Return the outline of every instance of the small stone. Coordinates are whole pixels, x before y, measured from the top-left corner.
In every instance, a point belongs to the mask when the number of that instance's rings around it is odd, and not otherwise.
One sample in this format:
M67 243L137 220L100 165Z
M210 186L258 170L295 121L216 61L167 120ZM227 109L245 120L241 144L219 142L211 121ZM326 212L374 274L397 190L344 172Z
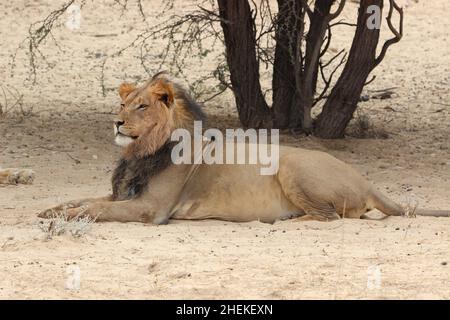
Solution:
M155 269L157 267L157 263L155 262L153 262L149 264L147 268L148 272L148 273L152 273Z
M364 101L363 102L370 100L370 97L366 94L360 96L360 101Z

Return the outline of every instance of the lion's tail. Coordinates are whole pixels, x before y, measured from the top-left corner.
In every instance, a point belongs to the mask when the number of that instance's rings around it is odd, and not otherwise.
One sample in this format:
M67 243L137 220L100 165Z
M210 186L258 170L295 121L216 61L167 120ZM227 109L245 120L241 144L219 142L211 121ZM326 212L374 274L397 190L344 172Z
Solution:
M385 214L391 216L401 216L405 214L404 208L384 195L378 191L374 190L372 193L371 199L375 208L381 211ZM422 216L445 217L450 217L450 210L442 210L420 209L415 208L413 214Z
M441 210L423 209L420 208L415 210L415 214L417 215L424 216L443 217L450 217L450 210Z

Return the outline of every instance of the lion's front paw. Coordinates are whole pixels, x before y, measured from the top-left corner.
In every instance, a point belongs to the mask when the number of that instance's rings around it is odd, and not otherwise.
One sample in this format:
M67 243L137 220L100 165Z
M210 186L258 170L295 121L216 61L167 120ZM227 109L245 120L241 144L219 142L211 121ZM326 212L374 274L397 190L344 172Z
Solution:
M66 214L67 210L69 210L70 207L66 206L59 205L59 206L54 207L38 212L38 214L37 214L39 218L43 218L47 219L52 218L58 216L62 216Z
M69 201L48 209L46 209L38 213L38 217L43 218L51 218L58 215L62 215L69 210L73 208L77 208L81 206L83 204L78 201Z
M51 218L57 215L59 213L53 208L49 208L51 209L48 209L38 212L37 216L40 218L44 218L46 219Z
M52 208L44 210L38 213L38 217L41 218L47 219L57 217L59 216L63 217L68 220L79 217L82 217L86 211L86 206L76 207L74 207L69 204L62 206L62 205Z
M83 206L75 208L67 209L66 214L66 215L69 220L72 219L76 219L81 218L87 215L88 215L87 210L87 206Z

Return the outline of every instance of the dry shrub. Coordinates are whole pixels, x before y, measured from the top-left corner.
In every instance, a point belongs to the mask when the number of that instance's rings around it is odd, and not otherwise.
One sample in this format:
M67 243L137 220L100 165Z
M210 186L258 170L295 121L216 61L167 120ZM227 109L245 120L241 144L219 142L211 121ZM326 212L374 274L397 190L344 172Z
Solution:
M55 236L59 236L65 234L69 234L75 238L79 238L86 234L96 219L88 216L84 216L82 211L77 217L70 219L67 214L67 208L65 208L60 212L54 211L52 217L38 222L39 229L45 233L48 240L52 239Z
M382 128L377 128L374 124L369 115L360 109L357 109L355 118L352 126L350 126L348 131L349 135L356 138L367 139L389 139L389 134Z
M28 109L24 108L23 103L23 95L17 89L7 86L0 86L0 94L3 98L0 98L0 118L5 117L9 113L14 110L19 112L23 116L27 116L31 114L32 108Z

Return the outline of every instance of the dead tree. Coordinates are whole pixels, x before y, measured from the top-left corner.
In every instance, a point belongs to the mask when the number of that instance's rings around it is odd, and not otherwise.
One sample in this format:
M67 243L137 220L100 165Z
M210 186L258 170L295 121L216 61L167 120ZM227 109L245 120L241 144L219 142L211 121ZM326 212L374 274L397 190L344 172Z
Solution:
M306 0L278 0L278 13L274 23L275 27L275 53L273 59L273 73L272 88L273 92L272 117L274 127L283 128L299 129L304 132L311 133L313 128L313 122L311 111L316 102L315 97L320 59L326 51L321 50L330 22L340 14L346 1L342 0L334 13L329 12L335 0L317 0L313 11L309 8ZM228 63L239 115L245 126L249 123L247 117L257 113L256 123L261 124L258 114L263 114L265 120L269 110L261 92L259 81L258 66L253 58L255 45L254 20L251 16L251 11L247 1L227 1L219 0L220 15L223 19L222 24L225 40ZM305 30L305 13L310 20L310 26L306 39L306 52L302 52L302 46ZM247 90L247 95L242 94L242 89ZM248 112L248 108L253 105L254 109ZM251 87L250 93L244 86Z
M355 34L347 63L345 54L341 51L327 62L323 62L322 58L329 47L331 36L332 20L336 19L344 8L345 0L341 0L332 14L331 9L336 0L316 0L312 11L306 0L278 0L279 9L276 21L275 36L275 49L272 86L273 92L272 118L274 127L296 129L308 134L313 132L319 136L326 138L337 138L342 136L356 108L360 95L370 73L383 58L389 46L401 39L403 13L393 0L389 0L390 8L387 20L389 28L396 36L385 44L379 57L375 57L380 28L370 29L365 25L370 15L366 10L372 5L378 6L381 12L384 0L362 0L360 5ZM234 90L239 116L245 120L244 126L249 122L247 118L250 113L246 111L251 104L266 117L266 102L261 100L259 78L253 58L253 51L246 45L255 44L250 22L246 28L242 27L252 14L246 1L228 1L229 5L238 3L247 10L220 11L221 17L229 22L221 24L226 38L233 37L230 33L236 32L235 36L244 41L225 41L225 43L233 86L242 86ZM321 114L315 122L311 115L312 109L324 97L331 85L332 78L339 67L346 62L345 67L337 83L327 98ZM250 52L250 59L245 67L233 62L240 53ZM394 8L400 15L400 32L395 31L391 20ZM328 65L341 55L340 63L326 76L324 70ZM324 84L324 88L321 93L316 92L319 75ZM247 96L242 93L241 87L250 84L251 89ZM309 29L305 38L305 17L309 18ZM219 6L224 7L227 1L219 0ZM303 40L305 44L305 52L301 52ZM234 23L238 24L235 29L230 26ZM259 127L262 122L256 118ZM246 17L240 16L244 11ZM246 60L240 56L239 61Z

